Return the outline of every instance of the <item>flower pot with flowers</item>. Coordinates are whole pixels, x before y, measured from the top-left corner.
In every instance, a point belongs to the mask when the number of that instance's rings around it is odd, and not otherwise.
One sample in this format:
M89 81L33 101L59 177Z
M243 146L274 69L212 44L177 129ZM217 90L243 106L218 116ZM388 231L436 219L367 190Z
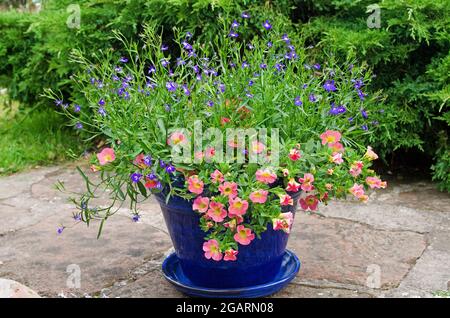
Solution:
M88 186L87 192L72 201L78 205L77 220L89 223L96 219L104 221L116 212L117 202L130 201L134 220L139 220L138 203L154 194L160 204L175 250L163 265L166 277L178 288L191 295L212 296L263 296L277 291L292 279L299 269L298 258L286 249L297 206L306 211L315 211L320 203L326 204L331 197L344 198L349 195L363 202L368 200L367 190L387 187L369 167L377 156L370 147L361 147L360 142L377 127L370 127L369 115L376 117L377 96L369 96L363 92L371 77L368 69L346 62L339 64L330 55L319 63L299 39L280 32L267 20L260 23L260 32L248 41L242 41L239 35L247 32L249 15L243 15L242 21L234 21L217 41L206 45L195 42L192 33L176 32L177 58L169 55L165 45L152 27L146 27L143 36L143 46L128 42L118 34L125 47L119 59L111 50L92 62L78 54L74 55L75 60L86 65L86 71L74 78L84 95L84 104L74 104L71 108L58 99L57 104L73 121L74 126L93 136L103 136L108 145L91 158L91 168L101 179L97 185L80 170ZM108 206L93 206L94 188L108 187L113 202Z

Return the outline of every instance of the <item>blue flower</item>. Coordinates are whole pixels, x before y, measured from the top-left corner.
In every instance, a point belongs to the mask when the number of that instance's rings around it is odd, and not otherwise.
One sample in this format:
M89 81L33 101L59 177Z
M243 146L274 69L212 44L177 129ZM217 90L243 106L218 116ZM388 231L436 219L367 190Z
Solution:
M167 51L168 50L168 46L166 44L162 44L161 47L161 51Z
M360 90L358 88L357 92L359 97L361 101L364 101L365 100L365 96L367 96L367 94L365 94Z
M184 94L187 96L190 96L191 93L186 84L183 84L182 86Z
M105 105L105 103L104 99L100 99L98 103L98 105L103 106Z
M81 221L82 217L81 218L81 213L77 213L73 215L74 220L77 221Z
M316 102L317 100L316 96L314 94L310 94L309 97L309 101L312 102Z
M121 57L119 60L119 62L123 63L127 63L128 61L129 60L125 57Z
M283 34L281 39L288 44L290 43L290 40L287 34L285 34L287 33Z
M336 91L335 82L334 80L327 80L323 86L326 91L329 92Z
M269 48L272 48L273 44L270 40L267 44L268 49Z
M363 109L360 110L360 111L363 118L366 119L368 118L368 116L367 112Z
M346 107L342 105L336 106L335 106L333 102L330 110L329 113L329 114L334 115L339 115L345 113L347 111Z
M169 92L175 92L177 88L177 84L174 82L168 81L170 82L166 82L166 87Z
M361 126L361 128L365 131L369 130L368 129L368 126L364 124L364 125Z
M241 67L244 68L248 68L249 66L248 62L247 61L243 61Z
M235 20L234 20L231 25L231 28L235 29L239 27L240 23Z
M145 157L144 155L143 161L145 165L150 166L152 165L152 157L150 155L146 155Z
M186 63L186 61L184 60L180 57L178 58L177 59L176 65L178 66L185 65Z
M57 106L61 106L63 104L63 100L55 100L55 105Z
M265 22L264 20L263 26L266 30L270 30L272 27L272 26L269 21L270 20L266 20Z
M77 113L81 111L81 106L77 104L75 104L74 107L74 112Z
M131 182L138 183L142 177L142 174L135 172L137 173L133 173L130 175L130 179L133 181Z
M103 107L99 107L98 112L100 115L104 117L105 115L106 117L106 113L107 114L105 109Z
M207 106L212 107L214 106L214 102L212 100L208 100L207 105Z
M75 126L76 128L76 129L80 130L84 128L83 127L82 123L78 122L77 122Z
M184 49L188 51L191 51L193 49L192 45L187 42L188 41L183 41L182 44Z
M133 222L138 222L140 218L141 217L137 214L134 214L132 218Z
M62 234L63 230L64 232L65 227L58 227L57 230L57 234Z
M189 39L193 37L191 36L193 36L191 32L186 32L186 38Z
M166 59L163 59L161 61L161 65L164 67L166 67L170 64L169 63Z
M241 17L245 19L251 18L250 17L250 15L246 12L242 12Z
M320 70L321 69L321 65L318 63L314 64L313 66L316 70Z
M277 63L276 63L274 67L275 67L277 71L281 72L283 70L284 66L283 64Z
M263 63L261 63L260 66L261 69L267 69L267 64Z
M248 84L249 86L253 86L254 82L253 80L250 80Z
M148 70L148 74L150 74L156 72L156 69L154 65L151 65Z
M122 72L122 68L120 66L116 66L114 70L115 70L116 73L121 73Z
M169 165L166 166L165 169L166 172L169 173L173 174L176 170L175 167L169 164Z
M296 96L298 97L295 97L294 102L295 106L301 106L303 104L300 98L300 96Z
M149 180L156 180L157 178L157 177L153 172L149 174L146 176Z
M160 166L161 168L165 168L166 167L166 163L162 160L160 160Z

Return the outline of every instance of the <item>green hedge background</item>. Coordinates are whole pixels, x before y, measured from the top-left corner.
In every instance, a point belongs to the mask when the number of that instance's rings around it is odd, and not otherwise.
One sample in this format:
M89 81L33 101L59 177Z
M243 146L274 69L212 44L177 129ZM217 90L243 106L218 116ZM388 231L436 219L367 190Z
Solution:
M450 114L448 108L450 92L450 59L449 48L450 8L448 0L385 0L379 2L381 23L380 28L368 28L366 21L370 14L366 9L374 2L362 0L281 0L277 1L185 0L48 0L43 2L43 9L39 14L0 11L0 86L8 89L9 97L20 102L21 107L35 107L40 110L54 105L42 96L43 90L49 88L62 92L66 99L77 92L68 79L79 70L77 64L70 62L71 50L76 48L89 53L120 46L112 38L112 30L119 30L128 38L137 40L144 23L154 23L158 25L166 38L170 39L173 27L179 27L192 32L205 41L213 39L222 28L218 17L231 20L246 10L260 17L273 15L292 23L295 32L302 36L319 56L325 50L343 58L349 56L354 57L360 62L367 62L376 75L373 90L383 90L387 97L385 101L386 117L381 130L371 141L372 145L381 152L386 163L393 164L400 157L424 155L432 160L431 171L441 190L450 191L450 155L449 136ZM69 29L65 22L70 14L67 10L69 4L79 4L81 9L81 29Z

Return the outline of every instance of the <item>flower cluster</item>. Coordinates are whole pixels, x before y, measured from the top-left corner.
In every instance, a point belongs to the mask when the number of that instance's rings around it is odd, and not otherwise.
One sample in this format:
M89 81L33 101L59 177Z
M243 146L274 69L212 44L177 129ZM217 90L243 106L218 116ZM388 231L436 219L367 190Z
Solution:
M195 43L193 33L175 33L180 54L175 59L153 27L146 27L143 37L144 45L130 44L121 56L108 55L97 63L86 62L86 72L76 77L77 84L83 86L84 100L74 101L73 108L56 96L58 107L72 118L74 125L79 131L105 138L108 145L91 158L91 170L98 173L102 185L109 188L113 203L108 207L91 207L90 199L95 198L93 182L86 176L88 191L77 201L79 220L106 219L114 213L114 203L129 200L133 209L133 221L140 221L136 204L156 192L180 196L191 201L205 235L204 256L214 261L235 261L239 259L239 247L249 245L265 231L272 230L288 235L291 231L297 202L304 211L317 211L320 202L326 204L330 198L345 198L348 194L366 203L369 189L385 188L386 184L370 168L371 162L378 157L370 147L363 154L365 136L378 127L370 122L376 100L366 89L371 77L369 70L347 62L338 63L311 55L300 38L278 31L279 22L269 20L259 21L260 35L244 43L242 34L246 33L250 14L246 11L240 18L232 21L218 44L213 46ZM175 159L186 145L196 144L195 133L191 129L197 120L207 128L214 128L225 136L230 128L257 129L278 129L281 147L277 147L271 140L255 140L248 135L222 139L206 134L199 144L201 149L191 154L193 160L186 163ZM278 154L279 162L270 165L266 160L256 163L250 161L252 154L267 159ZM243 157L242 161L224 161L218 152L231 148L232 159ZM244 140L245 148L239 146L239 137Z

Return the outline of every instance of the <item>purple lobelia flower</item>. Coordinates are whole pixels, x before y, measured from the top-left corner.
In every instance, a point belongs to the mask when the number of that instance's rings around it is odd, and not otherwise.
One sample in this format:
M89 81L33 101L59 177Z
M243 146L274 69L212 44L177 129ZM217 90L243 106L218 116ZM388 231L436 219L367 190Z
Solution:
M316 96L314 94L310 94L309 97L309 101L312 102L316 102L317 100Z
M174 82L168 81L170 82L166 82L166 87L169 92L175 92L177 88L177 84Z
M286 33L282 35L281 39L288 44L290 43L290 40L287 34Z
M121 73L122 71L122 67L118 66L116 66L114 70L115 70L116 73Z
M364 124L364 125L361 126L362 130L367 131L368 130L368 126Z
M191 93L187 85L185 84L182 85L182 86L184 94L187 96L190 96Z
M339 115L344 113L348 110L343 105L335 106L333 102L330 110L329 113L329 114L334 115Z
M128 61L129 60L125 57L121 57L119 60L119 62L123 63L127 63Z
M329 92L336 91L335 82L334 80L327 80L323 86L326 91Z
M186 61L180 57L178 57L176 61L176 65L178 66L185 65L186 63Z
M269 48L272 48L273 46L273 44L270 40L267 44L268 49Z
M76 129L80 130L83 129L83 126L81 122L77 122L75 125Z
M166 67L170 64L169 61L165 60L167 59L162 59L161 61L161 65L164 67Z
M133 172L130 176L131 181L135 183L137 183L141 180L142 176L143 175L137 172L134 173Z
M104 99L100 99L98 103L98 105L103 106L105 105L105 103Z
M198 74L200 71L200 69L198 65L196 65L192 66L192 67L194 71L194 72Z
M269 21L270 20L267 20L263 22L263 26L266 30L270 30L272 27L272 26Z
M151 166L152 164L152 157L150 155L146 155L145 157L144 155L143 161L146 166Z
M207 106L212 107L214 106L214 102L212 100L208 100L207 102Z
M73 215L73 219L76 221L81 221L82 219L81 213L77 213Z
M242 12L241 17L245 19L251 18L250 17L249 13L245 12Z
M296 96L298 97L295 97L294 102L295 106L301 106L303 104L300 98L300 96Z
M368 94L365 94L360 90L358 88L357 92L359 97L361 101L364 101L365 100L365 96Z
M106 113L107 114L105 109L103 108L105 107L99 107L98 112L100 115L104 117L105 115L106 117Z
M62 227L58 227L57 230L57 234L60 234L58 235L62 234L63 230L64 232L65 227L61 226Z
M306 83L302 85L302 88L305 89L308 87L308 83L307 85Z
M81 106L77 104L75 104L74 107L74 111L75 113L79 113L81 110Z
M167 51L168 50L168 46L166 44L162 44L161 47L161 51Z
M248 68L249 66L248 62L247 61L243 61L241 67L244 68Z
M150 180L157 180L157 175L156 177L155 173L151 172L153 173L148 174L146 177Z
M274 66L277 71L281 72L283 70L284 66L283 64L277 63L276 62L275 66Z
M265 63L261 63L260 66L261 69L267 69L267 64Z
M221 83L219 85L219 89L221 93L224 93L226 89L226 88L225 84Z
M238 28L240 24L235 20L234 20L231 25L231 28L234 29Z
M254 82L253 80L250 80L248 84L249 86L253 86Z
M183 48L188 51L191 51L193 49L192 45L187 42L188 41L183 41L182 44Z
M165 167L165 171L168 173L173 174L176 170L174 166L169 164Z
M318 63L317 63L313 65L314 69L319 70L321 69L321 65Z
M360 111L363 118L366 119L368 118L368 114L367 114L366 110L362 109Z
M154 65L151 65L149 68L147 73L149 74L157 72L156 71L156 69Z
M186 32L186 38L189 39L193 37L191 36L193 36L191 32Z
M163 168L165 168L167 164L162 160L160 160L159 164L160 162L160 167Z
M140 218L141 217L137 214L134 214L132 218L133 222L138 222Z
M63 104L63 100L55 100L55 105L57 106L61 106Z

